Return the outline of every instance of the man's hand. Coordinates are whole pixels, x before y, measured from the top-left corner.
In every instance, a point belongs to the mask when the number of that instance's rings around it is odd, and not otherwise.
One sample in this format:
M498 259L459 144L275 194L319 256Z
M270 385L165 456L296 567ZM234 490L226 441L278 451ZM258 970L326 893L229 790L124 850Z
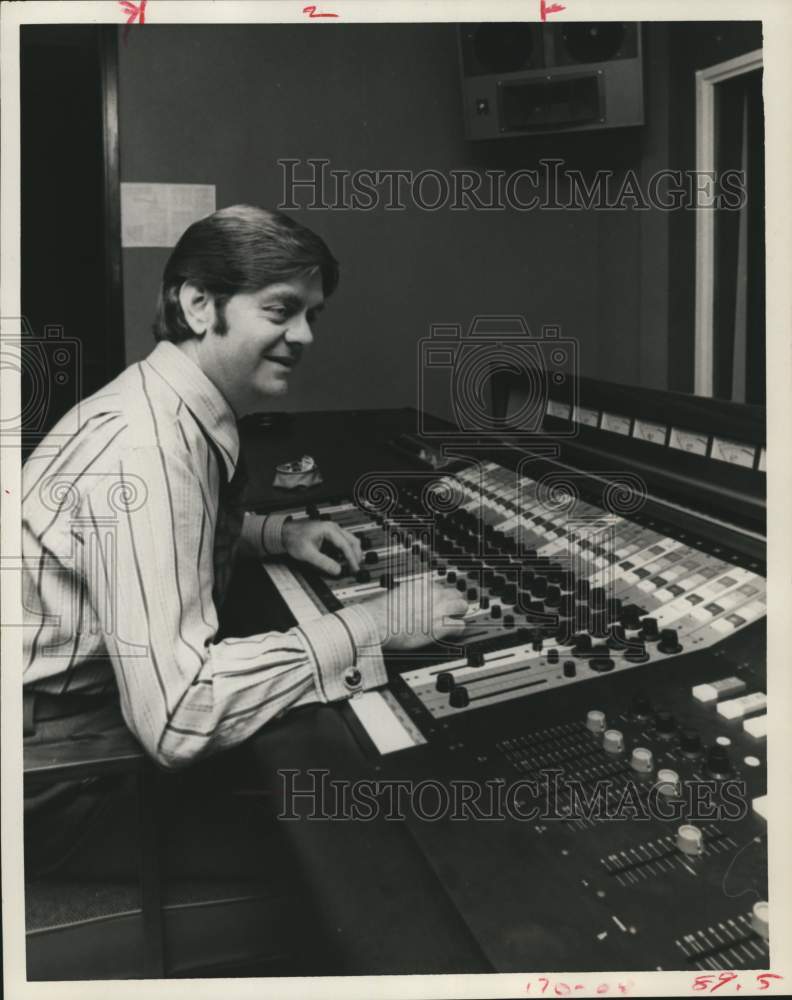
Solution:
M379 597L369 600L363 605L372 615L377 623L383 648L389 650L411 650L461 633L464 629L464 623L461 619L468 609L468 603L457 590L429 575L425 575L415 579L406 581Z
M340 552L353 572L358 572L362 559L362 550L358 539L350 532L330 521L312 520L286 521L283 527L283 543L288 555L296 559L307 563L326 573L337 577L341 571L341 564L335 559L321 551L322 544L327 543Z

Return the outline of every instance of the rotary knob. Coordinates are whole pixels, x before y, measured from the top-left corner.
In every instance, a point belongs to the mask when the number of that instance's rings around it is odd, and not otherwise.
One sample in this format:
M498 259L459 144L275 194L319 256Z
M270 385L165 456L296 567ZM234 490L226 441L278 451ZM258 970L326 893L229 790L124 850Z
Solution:
M639 634L644 641L653 642L658 641L659 637L658 624L655 618L647 617L641 620L641 630Z
M577 655L581 655L590 652L592 645L591 637L584 633L582 633L574 637L573 652Z
M576 676L577 666L573 660L565 660L563 666L563 673L565 677L571 678Z
M649 661L649 655L642 641L631 640L625 654L625 659L629 662L635 664L641 664Z
M589 710L586 719L586 726L589 731L598 734L603 733L606 727L606 720L605 713L600 710Z
M603 736L603 749L608 753L616 755L624 752L624 737L621 731L613 729L607 729Z
M455 687L455 681L453 675L449 672L444 671L438 674L436 678L436 690L443 693L448 693Z
M702 854L704 850L704 838L701 829L692 824L683 824L678 828L676 840L676 847L683 853L690 856L698 856Z
M654 766L653 754L649 749L642 747L635 747L632 752L630 765L634 771L644 774L651 773Z
M680 796L681 792L681 780L679 774L675 771L671 769L659 769L657 776L658 792L667 798L675 798Z
M485 662L484 652L480 650L471 650L467 652L467 664L472 667L479 667L484 666Z
M449 697L449 703L451 707L459 709L467 707L469 703L469 695L467 689L463 686L454 686L450 692Z
M751 924L754 931L766 941L769 941L769 905L767 901L759 901L752 907Z
M594 656L589 661L589 668L594 671L600 673L609 672L615 668L615 664L612 658L604 656Z
M680 748L683 753L691 757L701 755L703 748L700 734L694 730L683 730L680 736Z
M725 778L731 773L732 769L731 761L727 748L718 745L710 747L707 756L707 769L712 777L717 778Z
M358 583L366 583L370 582L371 578L369 571L365 569L360 569L357 573L355 578Z
M663 629L661 633L657 648L662 653L668 655L676 654L682 651L682 647L678 640L677 630L673 629Z
M379 556L377 552L373 550L368 550L364 558L364 563L370 565L378 562Z
M655 729L658 735L664 738L671 738L675 733L677 729L677 723L675 717L669 711L658 711L655 716Z

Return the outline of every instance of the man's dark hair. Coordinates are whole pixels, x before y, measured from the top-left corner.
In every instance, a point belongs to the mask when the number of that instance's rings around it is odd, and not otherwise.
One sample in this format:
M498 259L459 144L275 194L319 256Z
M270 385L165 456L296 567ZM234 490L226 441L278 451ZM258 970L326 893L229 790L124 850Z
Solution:
M320 273L325 298L337 287L339 276L338 264L325 243L319 236L280 212L247 205L234 205L220 210L192 224L183 234L174 248L164 270L153 331L157 340L182 341L196 335L185 319L179 300L179 291L187 280L213 296L217 319L215 333L226 332L224 308L229 298L241 292L254 292L268 285Z

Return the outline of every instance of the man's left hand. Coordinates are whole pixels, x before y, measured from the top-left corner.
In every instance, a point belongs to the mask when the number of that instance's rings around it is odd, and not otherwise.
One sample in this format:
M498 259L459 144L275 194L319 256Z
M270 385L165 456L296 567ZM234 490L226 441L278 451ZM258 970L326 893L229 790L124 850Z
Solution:
M288 555L296 559L309 564L330 575L337 576L341 573L341 564L335 559L321 551L322 544L328 543L341 553L348 564L352 572L358 572L362 559L362 548L355 535L330 521L313 520L287 521L283 527L283 543Z

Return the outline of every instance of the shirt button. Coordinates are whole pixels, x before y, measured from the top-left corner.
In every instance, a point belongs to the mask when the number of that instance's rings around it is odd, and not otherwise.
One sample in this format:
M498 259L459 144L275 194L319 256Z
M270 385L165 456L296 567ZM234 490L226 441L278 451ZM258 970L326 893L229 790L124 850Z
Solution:
M348 689L354 689L360 686L362 680L362 676L359 670L355 669L349 669L344 676L344 682Z

